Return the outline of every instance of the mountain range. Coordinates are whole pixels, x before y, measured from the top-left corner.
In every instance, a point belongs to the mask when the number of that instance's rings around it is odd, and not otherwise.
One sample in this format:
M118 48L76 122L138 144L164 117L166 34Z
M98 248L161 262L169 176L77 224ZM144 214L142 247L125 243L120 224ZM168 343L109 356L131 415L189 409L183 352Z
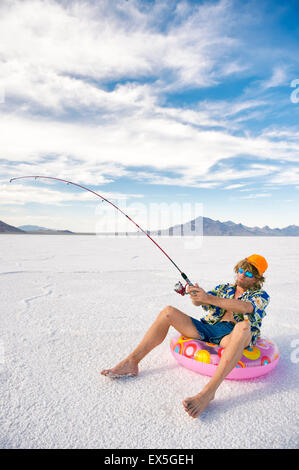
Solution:
M242 224L241 223L237 224L231 221L222 222L205 217L199 217L184 224L182 224L173 226L165 230L153 231L149 232L153 235L160 235L187 236L194 235L215 236L299 236L299 226L292 225L282 228L270 228L269 226L259 227L249 227ZM19 227L12 226L0 221L0 233L16 233L47 234L76 234L68 230L55 230L33 225L23 225Z
M175 236L186 235L184 236L191 235L218 236L299 236L299 226L291 225L284 228L275 228L271 229L268 225L261 228L256 226L254 227L249 227L242 224L241 223L237 224L231 221L222 222L205 217L199 217L197 218L184 224L173 226L168 229L160 231L161 235L171 234ZM158 234L158 231L152 233Z
M48 229L46 228L33 225L25 225L17 227L12 226L3 222L4 221L0 221L0 235L1 233L5 233L9 234L12 233L29 234L27 233L34 234L70 234L74 233L68 230L56 230Z
M47 228L34 225L22 225L17 227L22 230L27 232L30 231L52 231L52 230Z
M0 233L25 233L24 231L18 228L5 223L1 221L0 222Z

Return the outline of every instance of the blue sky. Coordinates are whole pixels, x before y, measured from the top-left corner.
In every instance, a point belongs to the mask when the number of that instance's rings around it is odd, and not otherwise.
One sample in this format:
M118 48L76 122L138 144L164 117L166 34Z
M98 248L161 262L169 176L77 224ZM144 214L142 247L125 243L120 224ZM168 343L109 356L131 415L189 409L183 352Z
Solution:
M9 178L32 174L46 175L67 179L86 186L126 207L128 214L135 215L137 204L147 208L154 204L202 204L202 215L223 221L230 220L250 226L281 227L299 223L299 52L298 2L220 0L216 1L133 0L97 1L3 0L0 7L0 188L1 220L16 226L28 224L79 231L94 231L99 216L98 201L89 194L62 184L49 184L28 180L8 184ZM137 222L147 224L146 218L141 214Z

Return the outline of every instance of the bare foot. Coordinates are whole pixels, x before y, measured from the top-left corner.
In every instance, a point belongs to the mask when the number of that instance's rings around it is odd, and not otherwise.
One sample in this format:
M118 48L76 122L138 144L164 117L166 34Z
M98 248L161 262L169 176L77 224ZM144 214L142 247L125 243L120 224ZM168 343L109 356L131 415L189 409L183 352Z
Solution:
M125 359L113 368L111 369L102 370L101 374L111 378L117 378L122 377L137 376L139 371L138 368L138 364L135 362L129 359Z
M183 401L183 405L185 410L191 417L195 418L197 417L204 412L210 401L214 399L214 393L207 391L203 391L193 397L189 397L187 398Z

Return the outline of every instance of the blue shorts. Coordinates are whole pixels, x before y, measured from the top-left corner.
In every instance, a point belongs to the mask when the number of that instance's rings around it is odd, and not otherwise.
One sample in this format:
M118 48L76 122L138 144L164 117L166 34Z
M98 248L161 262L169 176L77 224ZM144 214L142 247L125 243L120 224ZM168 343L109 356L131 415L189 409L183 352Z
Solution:
M198 320L192 317L191 319L199 334L201 340L211 343L219 345L223 337L231 333L236 323L229 321L220 321L213 325L208 323L205 319Z

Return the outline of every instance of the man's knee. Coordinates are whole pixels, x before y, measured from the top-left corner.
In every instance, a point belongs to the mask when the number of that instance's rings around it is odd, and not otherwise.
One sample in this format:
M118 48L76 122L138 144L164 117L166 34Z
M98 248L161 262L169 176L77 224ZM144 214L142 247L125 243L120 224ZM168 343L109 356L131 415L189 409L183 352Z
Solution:
M248 321L241 321L236 324L233 330L233 331L234 336L243 337L241 338L251 339L251 329L250 322Z
M172 306L168 305L161 311L159 315L163 317L168 319L170 321L172 320L177 311L177 309Z
M173 306L170 305L166 306L163 310L163 311L165 315L165 316L170 317L173 313L175 310L175 308Z
M241 321L236 324L233 330L233 332L240 334L245 334L249 333L251 329L250 326L250 322L248 321Z

